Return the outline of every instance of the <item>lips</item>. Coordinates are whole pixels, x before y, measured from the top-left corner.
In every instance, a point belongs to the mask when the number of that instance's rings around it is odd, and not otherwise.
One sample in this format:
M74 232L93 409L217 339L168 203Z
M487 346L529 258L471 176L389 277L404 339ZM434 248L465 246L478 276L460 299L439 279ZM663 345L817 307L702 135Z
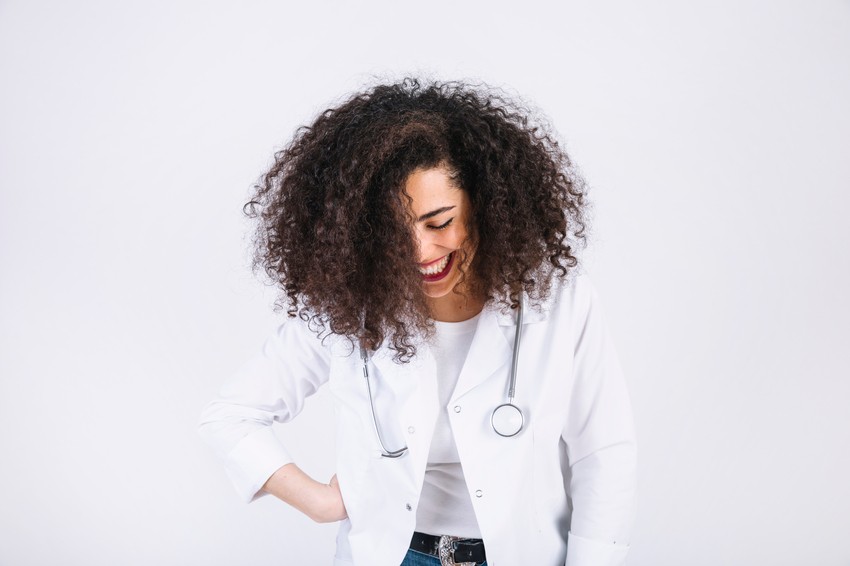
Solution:
M432 282L441 280L450 272L454 261L454 251L446 256L428 264L429 269L427 273L422 273L423 280L427 282ZM440 268L441 264L444 264L438 273L433 271ZM420 272L422 272L424 268L420 267Z

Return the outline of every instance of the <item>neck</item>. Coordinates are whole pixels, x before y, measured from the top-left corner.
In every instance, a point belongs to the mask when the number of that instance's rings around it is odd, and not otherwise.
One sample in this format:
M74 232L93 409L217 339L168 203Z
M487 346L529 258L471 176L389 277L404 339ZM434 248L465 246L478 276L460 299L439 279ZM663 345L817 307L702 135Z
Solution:
M483 309L485 303L482 299L470 297L452 292L444 296L435 298L429 298L429 303L431 311L431 316L434 320L444 322L459 322L467 320L479 314Z

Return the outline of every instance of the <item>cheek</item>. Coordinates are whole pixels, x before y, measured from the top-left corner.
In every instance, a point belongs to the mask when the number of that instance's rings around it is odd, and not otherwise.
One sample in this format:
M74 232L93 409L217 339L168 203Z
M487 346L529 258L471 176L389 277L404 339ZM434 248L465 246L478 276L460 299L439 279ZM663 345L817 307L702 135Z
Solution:
M459 227L452 231L452 232L449 236L448 242L453 249L458 249L465 245L465 241L468 237L468 233L465 228Z

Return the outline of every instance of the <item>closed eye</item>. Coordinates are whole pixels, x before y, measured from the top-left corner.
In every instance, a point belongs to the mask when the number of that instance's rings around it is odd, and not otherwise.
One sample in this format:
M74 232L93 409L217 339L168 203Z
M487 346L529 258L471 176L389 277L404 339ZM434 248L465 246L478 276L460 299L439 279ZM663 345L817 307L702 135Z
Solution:
M450 218L448 221L443 224L439 226L430 226L428 227L434 230L443 230L447 228L452 222L454 218Z

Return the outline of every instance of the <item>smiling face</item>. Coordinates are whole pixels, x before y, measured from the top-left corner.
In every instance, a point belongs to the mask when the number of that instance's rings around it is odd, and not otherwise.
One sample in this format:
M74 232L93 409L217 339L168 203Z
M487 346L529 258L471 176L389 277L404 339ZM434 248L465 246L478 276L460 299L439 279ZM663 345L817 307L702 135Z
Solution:
M462 296L449 294L457 285L461 277L458 265L463 259L462 251L466 251L463 265L467 278L472 277L469 268L474 252L471 235L467 229L472 213L472 207L468 194L453 181L444 168L416 169L406 180L405 191L412 199L411 208L418 245L419 256L417 260L422 278L423 291L430 300L436 320L450 320L470 313L467 305L465 314L455 312L463 302Z

